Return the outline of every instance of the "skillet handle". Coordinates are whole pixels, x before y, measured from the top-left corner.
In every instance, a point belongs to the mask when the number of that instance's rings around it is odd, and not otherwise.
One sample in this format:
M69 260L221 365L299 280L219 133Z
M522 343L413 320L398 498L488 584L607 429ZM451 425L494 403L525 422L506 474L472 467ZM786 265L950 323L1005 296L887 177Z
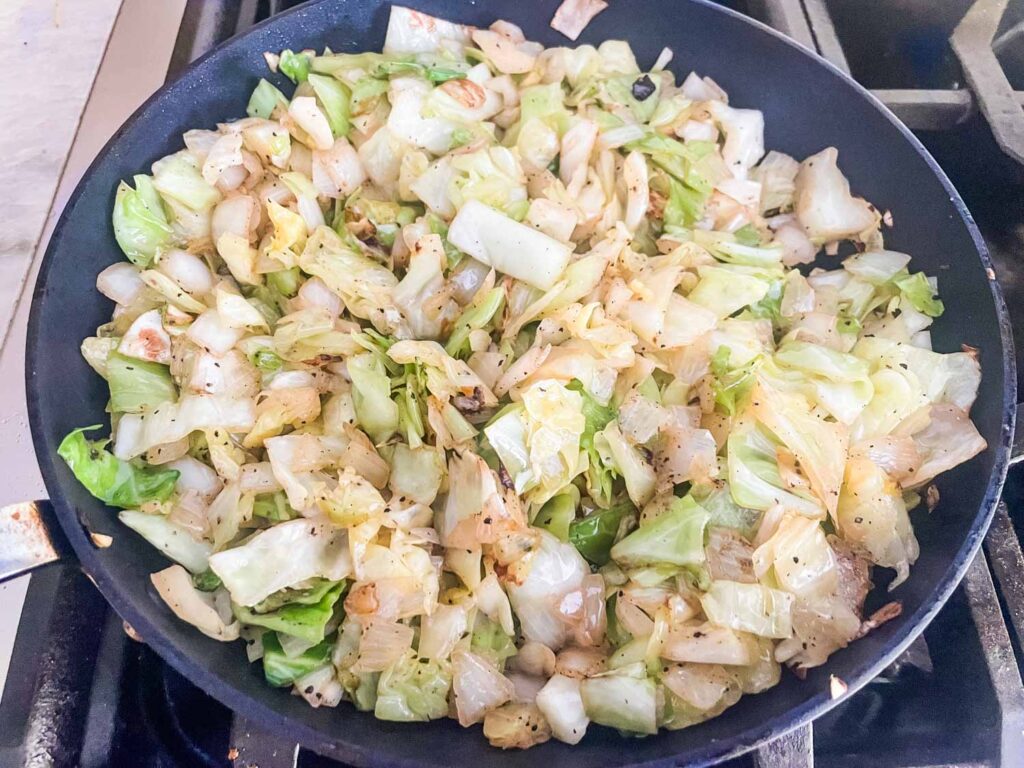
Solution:
M52 504L47 499L13 504L0 508L0 584L37 568L72 556L72 550L60 527Z

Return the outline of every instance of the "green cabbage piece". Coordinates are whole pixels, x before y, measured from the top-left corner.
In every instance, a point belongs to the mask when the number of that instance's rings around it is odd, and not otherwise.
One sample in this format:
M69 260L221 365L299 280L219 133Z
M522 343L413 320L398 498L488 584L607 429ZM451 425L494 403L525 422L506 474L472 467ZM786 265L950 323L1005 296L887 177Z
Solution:
M912 274L906 274L895 278L893 282L900 291L901 295L917 310L930 317L936 318L942 315L944 311L944 304L937 296L928 279L924 273L919 272Z
M398 388L393 398L398 407L399 413L399 432L404 434L409 445L415 448L419 448L425 435L423 392L425 387L420 383L418 374L414 376L407 375L405 384ZM421 367L413 365L408 367L417 368Z
M744 508L734 501L727 482L702 485L696 485L691 488L691 494L709 514L709 527L724 527L734 529L750 541L754 538L761 519L761 511Z
M618 474L623 477L630 500L640 508L654 496L657 480L654 468L645 458L637 447L628 442L619 429L617 422L612 422L595 437L595 444L602 457L602 461L613 466Z
M907 275L906 268L912 257L901 252L883 250L879 251L872 250L862 253L858 253L844 259L842 263L843 269L861 279L875 285L885 285L901 275Z
M669 509L652 521L634 531L612 547L611 556L616 562L625 567L659 566L663 565L683 566L703 563L705 558L704 549L704 530L710 517L707 511L689 495L673 501Z
M300 587L288 587L273 593L254 605L251 610L256 613L263 614L271 612L288 605L314 605L318 603L337 586L341 585L343 593L346 584L345 580L337 581L316 577L303 582L306 586Z
M201 165L192 153L184 151L162 158L153 164L153 186L164 198L169 198L194 211L203 211L210 208L222 198L217 188L207 183L201 173Z
M586 715L596 723L631 733L654 734L657 730L657 687L654 681L644 676L643 663L626 666L615 673L584 679L581 684L581 694Z
M536 85L525 88L520 91L521 116L518 125L522 126L535 118L543 120L561 133L568 129L569 114L564 105L564 92L558 82L545 85Z
M506 660L517 653L514 638L505 633L500 624L492 620L481 612L477 612L472 631L470 648L472 652L493 662L499 669L503 668Z
M351 129L350 114L351 92L345 85L332 77L314 73L310 73L307 78L329 122L334 137L344 137L348 135Z
M713 379L712 384L715 399L715 403L731 416L736 414L740 405L745 399L755 381L754 372L757 366L756 359L746 365L735 367L730 366L731 350L728 346L723 345L718 347L711 360L710 368Z
M211 569L207 569L193 576L193 583L197 590L211 593L222 586L222 581Z
M770 320L775 329L779 329L783 324L781 308L785 285L783 280L777 280L770 283L767 292L761 300L749 306L747 313L754 318Z
M668 199L664 208L663 221L666 226L685 228L690 227L703 216L704 207L710 194L683 183L669 175L665 176L668 186Z
M261 285L252 287L246 285L243 289L243 295L260 313L270 327L274 327L284 314L281 305L288 300L268 285Z
M387 93L388 87L388 81L367 76L358 80L352 88L350 102L350 114L357 115L372 111L375 107L380 97Z
M346 670L340 672L339 677L348 696L358 711L373 712L377 701L377 691L381 674L377 672L354 673Z
M449 269L454 269L461 261L466 255L452 244L448 239L449 228L446 222L434 213L430 212L424 216L431 233L441 237Z
M279 355L270 349L262 348L254 351L250 356L250 362L261 371L267 373L272 373L280 370L283 365L283 361Z
M371 71L372 76L378 78L389 78L395 75L413 74L424 78L435 84L440 84L450 80L464 78L468 69L468 64L455 61L448 61L434 65L430 65L418 62L406 57L389 57L385 55L381 57Z
M279 522L295 518L296 514L287 501L287 496L283 490L272 493L258 495L254 500L253 515L275 522Z
M274 610L259 612L260 604L251 609L237 605L233 606L234 615L243 623L267 628L281 634L286 634L316 645L324 640L326 627L334 612L335 605L345 590L346 581L334 583L328 582L320 585L301 601L290 602ZM314 596L319 596L318 601L311 603L307 602Z
M353 402L360 427L379 445L399 429L399 407L391 398L391 385L385 366L374 353L360 353L347 359L347 369L352 381Z
M142 268L149 267L158 252L174 243L174 238L160 199L149 175L134 175L135 189L123 181L118 184L112 216L113 228L118 245L131 262Z
M289 49L287 49L281 52L278 67L279 71L297 84L305 82L310 72L310 69L312 57L308 54L300 52L296 53Z
M609 508L596 510L589 515L573 522L569 527L569 539L580 553L591 563L596 566L604 566L610 559L610 553L623 517L634 512L635 508L628 502L621 502Z
M595 445L595 435L616 418L617 412L613 405L604 406L591 396L580 381L575 379L568 384L567 388L580 394L582 398L582 411L586 421L586 427L580 439L580 448L587 452L589 460L586 477L587 491L591 498L599 507L606 508L611 504L613 482L617 474L614 467L603 462L600 454Z
M775 368L771 371L774 384L784 390L798 389L810 399L818 403L839 420L845 423L852 423L872 399L874 388L869 377L870 367L867 362L855 356L812 343L799 341L789 341L782 344L773 357Z
M374 710L375 717L382 720L405 722L438 719L448 714L448 694L451 687L451 667L447 660L434 660L420 659L414 652L410 651L381 674L377 686L377 695Z
M300 286L303 281L303 277L298 267L271 272L266 275L268 287L285 297L290 298L296 295Z
M248 116L266 119L270 119L275 108L279 105L283 108L287 108L289 102L283 93L266 79L261 78L251 96L247 106L246 112Z
M811 517L818 517L823 512L820 503L815 500L801 496L784 489L777 462L775 443L760 429L755 427L730 434L727 441L727 457L729 488L734 502L740 507L765 511L777 504L783 503L789 508Z
M746 246L752 247L760 245L761 241L761 236L757 229L751 224L747 224L732 233L733 237L737 243Z
M209 558L212 553L212 547L208 542L196 540L190 531L174 523L164 516L124 508L118 515L120 521L141 536L154 547L171 559L181 564L193 574L202 574L209 569Z
M778 267L781 263L783 252L782 244L774 244L762 246L745 244L735 235L723 232L696 229L692 231L694 241L710 252L715 258L723 262L758 267ZM756 230L752 230L755 238L757 237ZM749 242L750 233L748 232L746 238Z
M138 413L152 408L165 402L177 401L177 390L172 380L169 366L128 357L112 350L108 355L106 364L107 380L110 390L110 408L113 412L124 413Z
M282 687L290 685L300 678L313 671L330 663L333 642L325 641L316 645L297 656L290 657L283 651L280 641L275 633L268 632L263 635L264 654L262 660L264 676L268 684L275 687Z
M533 522L534 526L548 530L562 541L569 541L570 529L571 524L575 517L576 509L580 496L578 489L574 486L568 486L567 491L556 495L543 504Z
M445 345L446 352L453 357L464 359L470 355L469 336L471 331L487 327L495 317L500 315L505 302L505 289L499 286L492 289L488 292L465 308L457 320Z
M624 106L631 110L638 123L646 123L650 121L656 110L660 100L660 77L652 78L647 74L635 75L631 74L607 79L602 84L603 96L600 100L607 105L614 106ZM647 82L653 87L653 92L645 99L639 100L633 96L633 86L640 78L646 78Z
M689 300L715 312L719 318L725 318L745 307L755 304L763 299L770 289L771 282L757 270L750 270L738 265L724 265L719 267L703 266L698 269L700 280L688 296Z
M79 482L94 496L109 505L126 509L138 507L148 502L167 500L173 493L179 474L178 470L157 468L119 460L104 448L109 440L90 441L85 436L85 432L100 429L100 424L74 430L65 437L58 448L58 454L67 464Z

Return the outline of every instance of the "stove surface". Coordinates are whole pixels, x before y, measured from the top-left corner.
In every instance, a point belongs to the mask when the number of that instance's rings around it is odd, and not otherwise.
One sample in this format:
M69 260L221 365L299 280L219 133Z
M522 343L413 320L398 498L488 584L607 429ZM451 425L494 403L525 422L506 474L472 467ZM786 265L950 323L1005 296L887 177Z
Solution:
M32 576L27 604L49 608L24 614L0 710L0 766L40 765L125 768L335 766L339 765L257 732L168 667L146 646L133 640L87 579L74 568L54 568ZM1014 467L987 542L961 586L918 641L881 676L825 716L772 745L723 765L796 768L812 765L891 768L935 766L1024 766L1024 692L1018 668L1024 663L1024 564L1019 543L1024 530L1024 468ZM887 14L867 13L859 0L734 0L725 4L769 22L831 58L878 94L914 128L962 192L990 247L1018 335L1018 367L1024 356L1024 168L1001 149L977 105L978 97L963 88L964 72L947 39L974 0L891 0ZM171 63L171 76L210 46L295 3L285 0L189 1ZM1024 86L1024 44L1015 36L1023 30L1024 2L1010 4L996 46L1011 83Z

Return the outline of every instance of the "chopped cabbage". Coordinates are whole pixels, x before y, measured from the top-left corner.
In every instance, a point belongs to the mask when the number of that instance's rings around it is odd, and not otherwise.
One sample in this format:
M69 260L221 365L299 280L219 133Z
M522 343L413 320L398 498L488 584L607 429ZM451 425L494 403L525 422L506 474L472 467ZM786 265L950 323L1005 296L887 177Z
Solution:
M701 598L701 604L709 620L716 625L771 638L787 638L792 634L791 611L794 597L791 593L768 587L761 584L749 584L718 580L713 581L709 589Z
M151 265L156 255L163 249L173 244L174 237L160 198L150 176L136 175L134 179L135 189L124 182L119 183L113 210L113 226L117 242L127 257L135 264L144 268Z
M569 635L568 629L561 617L557 603L567 594L580 588L584 578L589 572L589 568L574 546L560 541L545 530L540 535L539 547L530 555L526 576L521 582L507 584L509 598L513 609L519 618L522 631L527 639L542 643L552 649L558 649L564 644Z
M852 238L876 226L880 217L868 202L851 194L849 182L838 168L838 150L830 147L804 160L796 177L795 206L796 215L811 240L818 243Z
M868 459L853 458L846 465L845 477L836 515L839 530L844 539L864 549L875 564L896 570L897 575L889 588L895 587L907 578L909 569L919 554L919 546L909 518L901 489L885 472Z
M550 289L568 265L571 249L564 244L476 200L470 200L458 211L447 234L451 243L469 255L501 272L512 276L542 290Z
M584 679L581 684L580 690L586 716L595 723L638 734L654 734L657 730L657 689L654 681L646 677L642 669L637 673L627 667L623 669Z
M236 605L235 616L242 622L250 626L261 626L278 633L301 639L312 645L316 645L324 640L326 626L333 614L334 607L345 588L344 581L333 584L329 581L323 583L321 588L312 595L303 596L276 609L260 612ZM317 594L321 595L316 602L310 602Z
M262 665L265 678L269 685L277 687L286 687L314 671L329 664L331 653L331 644L326 641L307 649L296 655L286 653L278 636L273 633L268 633L263 636L263 650Z
M179 618L193 625L206 635L216 640L228 642L239 638L240 624L236 621L228 621L231 617L221 590L216 594L209 594L199 590L193 584L193 577L179 565L175 565L151 575L151 580L159 595L175 614Z
M231 594L233 601L243 606L253 606L278 591L312 578L343 579L351 575L352 563L349 556L345 533L313 520L297 519L281 523L258 533L241 545L221 551L210 557L209 564Z
M691 496L675 499L670 508L653 521L643 525L613 546L611 550L611 558L624 567L633 567L667 565L682 566L698 564L704 562L704 530L709 518L708 513Z
M395 5L381 54L289 49L264 55L278 82L294 82L287 94L261 78L242 114L184 134L183 143L112 193L111 225L125 259L104 269L95 280L113 315L81 344L82 355L108 386L113 441L86 439L89 428L68 434L57 451L83 486L175 564L151 576L170 612L217 641L243 638L269 685L287 687L313 707L351 705L395 723L448 717L478 724L493 747L522 750L550 740L578 744L591 721L636 735L691 726L780 681L780 666L815 668L899 609L863 617L874 566L895 569L894 586L908 578L919 549L907 511L926 496L934 515L948 514L929 483L988 447L969 416L983 376L976 351L935 352L949 338L936 280L883 242L883 216L844 175L834 146L802 160L767 148L763 113L694 71L676 84L667 47L645 72L627 41L545 49L507 20L476 29ZM603 0L565 0L551 25L574 38L605 4ZM820 252L850 254L840 264L811 268Z
M377 693L374 714L378 719L402 722L424 721L444 717L448 712L448 696L452 682L451 663L445 660L428 660L419 658L411 650L382 673L377 684Z
M106 441L90 441L85 436L85 432L100 429L99 425L75 429L65 437L58 448L58 453L72 471L77 479L93 495L105 503L122 508L135 508L151 502L162 502L167 500L174 491L179 475L178 470L141 466L118 459L105 449Z

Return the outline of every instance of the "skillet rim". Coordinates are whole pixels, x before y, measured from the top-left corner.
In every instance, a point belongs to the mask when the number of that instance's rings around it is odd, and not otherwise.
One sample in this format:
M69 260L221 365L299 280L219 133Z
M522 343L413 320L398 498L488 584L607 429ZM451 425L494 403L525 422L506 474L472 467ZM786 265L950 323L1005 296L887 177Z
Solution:
M130 623L171 667L231 709L316 752L359 765L386 765L419 768L418 761L387 757L326 734L316 727L282 713L238 689L229 677L221 676L183 652L171 638L157 630L147 613L125 591L91 545L73 507L67 502L54 470L56 447L43 432L35 362L42 354L39 331L46 286L59 238L70 214L84 191L85 182L119 145L121 137L175 85L189 78L198 67L222 52L244 44L249 37L291 15L335 0L311 0L269 18L220 44L189 64L177 77L161 86L117 129L81 177L57 221L43 257L33 291L26 341L25 381L30 427L39 467L63 529L85 571L117 614ZM808 696L802 704L715 742L709 742L687 754L688 766L709 765L744 753L816 719L871 681L916 639L945 604L976 557L994 514L1008 469L1015 422L1017 386L1012 327L1000 284L995 276L988 249L968 208L941 167L911 131L865 87L827 60L760 21L708 0L685 0L744 23L801 53L811 65L822 67L848 85L880 113L925 162L949 196L953 208L965 225L983 270L990 276L988 284L998 322L1003 364L1003 397L1000 435L986 489L966 537L945 572L914 614L904 617L888 648L871 663L861 665L848 681L848 692L835 700L822 691ZM635 768L676 765L675 758L668 756L627 764ZM381 4L402 4L386 0Z

